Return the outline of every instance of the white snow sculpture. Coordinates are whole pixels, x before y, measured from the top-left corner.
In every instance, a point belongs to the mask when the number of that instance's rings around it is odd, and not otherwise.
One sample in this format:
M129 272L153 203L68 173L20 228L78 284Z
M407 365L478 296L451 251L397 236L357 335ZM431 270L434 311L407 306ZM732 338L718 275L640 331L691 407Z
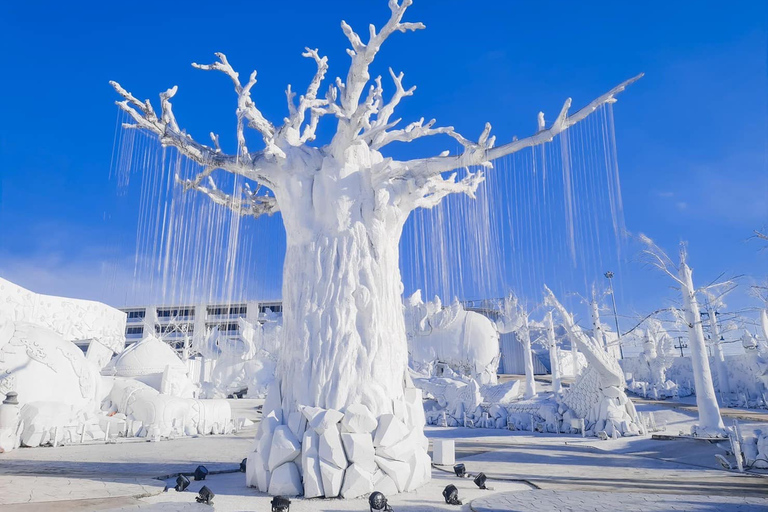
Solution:
M497 383L497 372L500 356L498 333L490 320L481 314L467 310L457 301L444 309L439 298L425 304L421 299L421 291L416 291L406 302L406 321L410 364L415 368L434 368L437 362L448 365L453 371L461 375L475 379L482 385Z
M727 437L716 396L706 348L699 307L692 279L692 269L686 264L687 254L683 243L680 247L680 265L676 268L667 255L649 238L641 234L639 238L646 248L643 252L650 260L653 265L673 279L680 287L683 300L683 310L688 330L688 334L695 385L697 407L699 415L699 424L692 426L692 434L707 437Z
M103 375L126 378L131 378L144 383L158 391L173 396L184 398L192 398L195 394L194 385L187 376L187 367L180 359L174 350L166 343L151 335L131 345L109 363L102 371Z
M675 356L672 339L663 327L660 321L653 319L646 320L647 327L644 333L639 333L642 337L643 351L639 357L641 366L632 372L632 381L629 386L633 392L647 398L661 399L676 396L685 396L686 392L676 383L667 378L667 372L674 362ZM626 366L634 368L628 361Z
M306 92L297 99L290 86L287 92L289 113L281 127L271 124L256 107L250 93L257 80L255 71L244 84L222 53L212 65L194 65L199 69L221 71L232 80L238 98L237 155L223 153L214 134L212 147L200 144L178 126L170 101L177 91L176 86L161 94L159 113L116 83L111 83L124 100L118 103L136 123L131 126L157 135L161 144L176 148L180 154L203 167L196 177L180 181L186 189L196 190L240 214L256 216L281 211L287 237L283 276L284 333L277 371L277 385L273 387L264 410L266 414L280 409L279 422L306 406L341 411L354 404L365 404L378 419L408 405L407 342L401 302L402 286L399 268L399 241L405 221L415 208L432 208L450 193L474 194L483 177L482 171L467 172L461 180L452 171L478 166L490 167L493 160L525 148L546 143L614 98L640 76L623 83L569 117L570 98L550 127L546 127L543 114L539 114L539 130L535 135L496 146L487 124L477 142L470 141L450 127L436 127L434 121L416 121L399 130L393 113L400 101L415 90L403 88L403 74L391 73L396 88L389 101L385 101L381 78L370 79L369 67L389 35L425 28L422 23L404 22L403 17L412 0L388 0L391 17L379 31L371 25L367 43L344 21L341 26L350 43L351 64L345 80L337 79L322 98L318 94L328 68L327 58L308 48L304 55L314 61L318 69ZM387 145L444 133L465 148L459 156L446 152L430 158L400 161L382 155ZM429 459L425 450L417 447L409 460L378 464L402 490L414 488L428 476ZM258 187L231 195L217 189L211 175L217 168L257 183ZM320 148L309 145L323 116L332 116L338 127L329 144ZM339 472L329 472L321 462L325 496L335 496ZM245 127L260 133L265 149L251 152L246 144ZM271 438L271 430L259 429L258 438ZM421 432L423 426L412 423L411 428Z
M537 395L534 377L534 370L529 321L528 314L524 307L513 294L509 294L504 300L500 309L500 315L496 322L497 328L501 334L515 332L522 344L524 349L525 377L525 385L524 398L529 399L533 398Z
M584 354L588 362L586 369L582 372L575 383L563 394L562 403L578 418L585 419L587 431L595 435L604 430L609 437L615 432L619 435L636 435L641 432L642 426L633 404L624 392L625 383L623 371L614 357L608 354L602 344L589 336L575 323L571 315L556 298L549 288L545 287L545 303L553 308L558 312L572 342L578 344L579 351Z
M26 446L36 446L43 442L48 442L48 436L53 427L52 421L65 421L69 418L83 419L86 415L95 413L102 398L108 391L108 383L103 381L96 363L87 359L76 345L63 339L61 335L45 327L25 322L15 322L6 317L0 317L0 398L13 391L17 393L21 415L20 431L13 431L14 443L7 440L4 444L12 449L19 441ZM67 414L60 414L61 407L67 410Z
M109 361L113 353L120 353L125 345L125 335L126 313L98 302L39 294L32 292L6 280L0 278L0 317L17 322L26 322L45 327L57 333L66 341L74 341L91 340L87 355L100 369Z

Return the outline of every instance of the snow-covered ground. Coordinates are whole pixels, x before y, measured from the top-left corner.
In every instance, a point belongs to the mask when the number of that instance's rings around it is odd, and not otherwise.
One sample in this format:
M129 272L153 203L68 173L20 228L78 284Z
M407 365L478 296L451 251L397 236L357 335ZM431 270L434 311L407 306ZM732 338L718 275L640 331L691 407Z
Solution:
M616 496L613 504L627 510L639 499L649 502L647 510L668 510L675 506L693 510L757 510L768 508L768 479L759 475L744 475L721 469L715 460L714 453L725 453L718 445L692 440L656 441L646 436L604 441L572 435L541 434L493 429L445 428L428 427L425 432L430 439L453 439L456 444L456 457L465 463L469 473L485 472L494 491L479 491L469 479L458 479L448 470L434 468L432 482L415 492L391 496L390 503L396 511L471 510L466 504L463 508L446 506L440 492L449 483L456 484L465 503L476 498L488 498L494 494L511 492L520 510L538 502L542 510L561 510L555 505L566 501L575 510L595 510L585 507L597 501L603 506L611 496ZM253 444L254 425L232 435L195 437L156 442L125 442L114 444L90 444L19 450L6 454L0 467L0 506L11 503L5 490L14 484L17 510L34 510L18 503L20 487L33 484L33 479L19 479L17 475L37 475L48 478L48 498L67 499L67 489L104 488L106 479L111 492L119 496L123 485L138 485L128 479L166 476L181 472L191 472L200 463L212 470L234 470ZM214 510L269 510L269 497L245 486L245 475L240 472L209 476L204 483L215 493ZM181 493L170 491L139 499L104 499L102 494L95 494L102 508L124 510L211 510L193 502L203 482L193 482L189 489ZM666 422L668 433L684 430L695 420L695 414L661 405L639 404L641 412L654 412L659 424ZM311 500L293 499L292 511L368 510L366 500ZM230 400L234 415L258 419L258 400ZM94 502L87 500L56 505L63 510L93 510ZM767 423L743 423L744 428L759 428Z

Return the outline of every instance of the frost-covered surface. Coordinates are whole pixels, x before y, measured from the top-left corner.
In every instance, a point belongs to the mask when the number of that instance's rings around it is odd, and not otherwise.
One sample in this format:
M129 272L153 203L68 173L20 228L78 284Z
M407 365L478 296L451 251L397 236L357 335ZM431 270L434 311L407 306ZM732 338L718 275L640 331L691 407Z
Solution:
M455 373L476 380L482 385L497 383L497 372L500 356L498 331L488 318L476 312L466 311L457 300L445 308L438 297L426 303L421 300L421 292L417 291L405 301L405 313L406 331L408 339L409 364L418 374L426 376L441 376L446 365Z
M243 318L239 318L241 336L236 339L219 335L217 328L209 335L207 345L212 347L208 356L213 362L210 378L201 382L203 396L210 398L224 398L247 389L247 396L253 398L266 396L267 391L274 381L278 355L282 337L282 315L269 312L263 323L259 322L252 323Z
M112 353L119 353L123 349L125 342L125 334L126 314L105 304L98 302L39 294L32 292L6 280L0 278L0 317L17 322L26 322L45 327L57 333L66 341L94 340L106 348L100 353L92 356L98 365L102 365L108 361Z
M100 359L112 351L98 342L97 357L93 357L94 341L89 347L87 356L69 339L44 325L51 321L58 322L58 317L42 317L39 324L33 310L17 309L2 309L0 317L0 397L4 398L13 391L18 396L18 405L11 400L0 406L0 453L19 447L113 439L119 436L149 436L156 438L177 435L223 433L232 429L231 411L226 401L196 400L197 390L187 373L187 367L168 345L150 336L122 351L104 366ZM81 301L51 297L44 299L43 304L76 304ZM108 320L110 308L104 307L83 310L83 318L102 310ZM125 313L112 316L119 328L124 329ZM34 321L13 320L14 314ZM35 295L22 293L23 297L32 300ZM110 332L106 327L101 332Z

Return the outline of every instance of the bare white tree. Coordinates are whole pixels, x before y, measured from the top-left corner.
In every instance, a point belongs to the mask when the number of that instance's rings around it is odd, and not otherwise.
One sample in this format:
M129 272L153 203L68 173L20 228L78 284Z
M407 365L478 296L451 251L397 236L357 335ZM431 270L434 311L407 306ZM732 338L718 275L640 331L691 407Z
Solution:
M199 191L218 203L242 214L257 216L281 211L288 240L283 275L284 337L277 371L284 418L302 405L343 410L351 404L365 404L376 416L393 411L393 401L403 397L407 366L407 347L401 300L402 288L399 265L399 241L405 221L414 209L435 207L447 194L464 193L473 198L484 171L469 172L472 166L490 167L493 160L529 147L544 144L606 104L615 102L615 96L643 75L625 81L571 115L568 98L552 124L548 126L540 113L537 133L496 147L489 123L475 142L449 127L437 127L435 121L421 119L401 127L393 112L401 101L414 93L415 87L405 88L403 74L390 71L395 90L386 100L381 76L372 79L368 70L385 41L395 33L424 29L423 23L402 21L413 0L389 0L390 18L379 31L371 24L367 42L344 21L341 26L350 43L351 64L345 78L338 78L321 94L321 87L328 70L328 60L312 48L302 54L313 61L317 69L305 92L297 97L290 85L287 90L288 115L279 126L266 119L253 100L250 92L256 83L255 71L243 82L224 54L217 54L217 62L194 67L223 73L231 80L237 97L237 154L224 154L214 133L211 145L201 144L180 128L170 102L178 90L175 86L160 95L159 112L148 100L142 101L115 82L110 82L123 99L118 104L135 121L128 126L155 134L164 146L170 146L204 168L194 179L177 178L186 189ZM407 142L434 135L450 136L463 147L463 152L402 161L386 157L381 152L394 142ZM217 168L255 183L252 193L230 195L217 189L211 178ZM319 148L312 145L320 119L333 118L337 127L330 143ZM246 145L246 129L259 133L264 147L253 151ZM458 169L468 169L459 179Z
M705 343L700 311L692 278L692 270L687 264L687 254L684 243L680 247L680 262L677 267L660 247L645 235L640 234L638 238L645 246L643 253L649 263L666 274L679 285L683 302L683 312L688 331L694 381L699 419L699 424L694 427L694 434L708 436L725 436L724 426L717 401Z

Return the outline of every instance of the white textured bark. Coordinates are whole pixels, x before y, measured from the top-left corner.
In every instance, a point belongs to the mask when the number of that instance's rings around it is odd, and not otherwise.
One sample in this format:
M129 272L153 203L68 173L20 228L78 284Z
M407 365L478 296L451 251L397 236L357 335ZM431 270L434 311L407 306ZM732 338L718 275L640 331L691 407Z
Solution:
M402 309L402 287L399 269L398 248L402 218L393 206L381 206L384 211L391 210L391 219L381 218L381 212L374 212L372 203L362 204L349 197L324 191L319 174L312 186L319 188L314 195L320 211L295 215L292 207L282 209L289 236L284 267L283 298L283 339L278 370L285 413L294 412L299 405L345 410L348 405L362 402L377 416L392 412L392 400L402 398L407 361L407 345ZM338 224L317 230L317 221L325 214L338 215ZM298 207L304 202L300 196L282 203Z
M536 385L534 377L534 368L532 355L532 351L528 319L527 314L523 316L523 326L520 331L524 347L525 357L525 398L528 399L533 398L537 396Z
M719 327L716 318L716 312L713 308L709 313L709 319L714 350L714 360L718 378L719 389L722 394L727 395L731 392L727 367L724 358Z
M685 260L685 253L681 250L681 260L679 270L679 274L686 321L688 325L689 341L696 394L696 399L699 416L699 423L695 428L698 435L710 435L721 436L724 432L724 426L717 401L708 360L698 303L695 296L695 290L692 279L692 272Z
M561 390L561 383L558 352L554 328L553 316L551 311L549 311L546 316L547 335L550 361L552 379L553 391L556 394L560 394Z

